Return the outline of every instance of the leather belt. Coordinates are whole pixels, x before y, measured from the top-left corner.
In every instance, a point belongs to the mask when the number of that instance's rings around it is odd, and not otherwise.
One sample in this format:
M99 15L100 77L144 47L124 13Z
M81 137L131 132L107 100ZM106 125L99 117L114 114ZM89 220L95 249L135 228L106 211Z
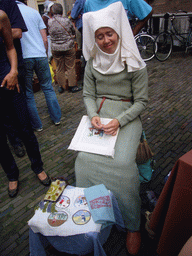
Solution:
M104 97L103 97L101 102L100 105L99 110L98 108L97 115L99 113L102 107L105 100L110 98ZM130 102L133 100L129 99L120 99L121 101L126 102Z

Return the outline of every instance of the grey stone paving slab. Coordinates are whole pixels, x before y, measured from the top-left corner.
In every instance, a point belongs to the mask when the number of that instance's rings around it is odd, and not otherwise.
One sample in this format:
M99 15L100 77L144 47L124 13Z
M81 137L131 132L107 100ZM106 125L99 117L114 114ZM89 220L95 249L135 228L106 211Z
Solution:
M150 145L155 154L156 163L155 170L152 182L149 184L149 188L154 190L159 194L163 187L165 177L173 167L178 158L187 152L192 148L192 57L191 53L187 54L182 53L175 53L167 61L162 63L154 59L147 63L149 78L149 103L145 111L141 116L144 128ZM55 86L55 89L62 112L61 126L55 126L52 122L49 116L45 100L42 91L35 93L35 97L40 115L43 125L43 131L36 134L39 144L45 170L53 177L62 176L68 178L70 184L75 184L74 163L77 153L73 151L68 151L67 149L83 114L86 114L85 108L83 104L82 91L74 94L66 92L59 94ZM13 154L20 170L20 190L16 199L9 199L7 193L7 188L8 182L1 167L0 168L0 243L0 255L28 255L29 251L28 246L28 231L27 222L33 215L33 208L43 197L47 190L39 182L30 168L30 163L27 155L20 159ZM122 250L120 255L124 255Z

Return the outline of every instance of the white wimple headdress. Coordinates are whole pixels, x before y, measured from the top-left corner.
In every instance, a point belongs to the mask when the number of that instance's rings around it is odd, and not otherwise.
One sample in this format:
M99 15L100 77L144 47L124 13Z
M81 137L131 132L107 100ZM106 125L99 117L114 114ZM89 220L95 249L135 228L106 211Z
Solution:
M124 70L124 63L128 64L127 65L127 71L131 72L142 69L146 66L145 62L142 59L138 50L127 16L124 8L121 2L115 2L107 7L102 9L98 11L90 12L83 14L83 55L87 61L92 56L94 58L93 63L94 68L100 72L104 74L109 74L121 72L123 66ZM95 42L95 33L98 29L104 27L109 27L113 29L119 36L119 44L114 54L107 54L100 50Z

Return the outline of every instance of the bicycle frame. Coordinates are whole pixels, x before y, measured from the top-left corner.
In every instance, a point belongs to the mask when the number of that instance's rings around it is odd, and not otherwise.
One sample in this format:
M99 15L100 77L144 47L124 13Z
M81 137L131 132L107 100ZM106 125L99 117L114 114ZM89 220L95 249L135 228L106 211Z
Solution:
M160 61L164 61L168 59L173 49L173 40L174 38L178 40L185 49L185 52L187 52L189 48L192 48L192 41L191 43L192 35L192 23L190 20L190 25L188 33L179 33L175 26L174 27L173 21L175 18L175 14L170 15L169 13L166 13L164 16L165 21L164 26L164 31L159 33L156 38L155 41L156 44L157 42L157 51L155 51L155 55L158 60ZM170 17L171 19L171 24L169 28L168 26L168 22Z
M175 18L174 14L173 16L169 16L171 17L171 25L170 30L166 31L168 32L173 36L175 36L180 43L186 48L186 52L188 48L191 47L190 38L192 30L192 26L191 22L190 25L189 32L187 33L179 33L177 29L175 27L173 23L173 22ZM187 35L187 37L185 36L183 35Z

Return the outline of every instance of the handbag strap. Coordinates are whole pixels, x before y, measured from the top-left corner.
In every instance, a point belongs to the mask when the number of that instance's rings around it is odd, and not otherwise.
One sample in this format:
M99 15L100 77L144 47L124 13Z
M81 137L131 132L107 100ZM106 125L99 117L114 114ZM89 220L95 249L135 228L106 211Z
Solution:
M62 24L54 17L53 17L63 28L68 34L73 40L74 38L72 36Z
M145 138L146 138L144 130L142 130L141 139L140 137L140 141L142 144Z

